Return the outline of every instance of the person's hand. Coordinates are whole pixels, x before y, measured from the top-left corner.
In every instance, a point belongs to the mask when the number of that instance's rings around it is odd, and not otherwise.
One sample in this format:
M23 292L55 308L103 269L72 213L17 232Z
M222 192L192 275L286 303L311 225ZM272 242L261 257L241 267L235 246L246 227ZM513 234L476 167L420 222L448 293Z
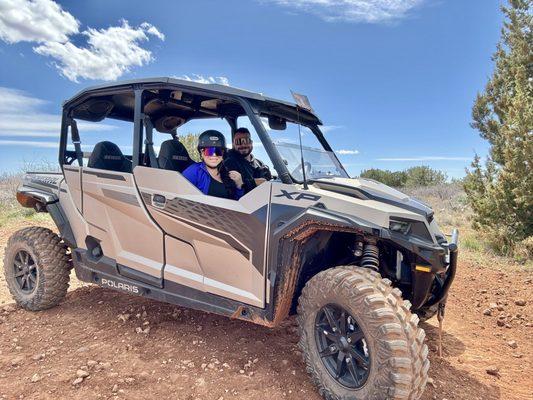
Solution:
M256 186L258 186L263 183L267 181L266 180L265 178L254 178L254 179Z
M238 189L241 189L243 185L243 181L242 176L239 172L235 171L229 171L229 176L235 183Z

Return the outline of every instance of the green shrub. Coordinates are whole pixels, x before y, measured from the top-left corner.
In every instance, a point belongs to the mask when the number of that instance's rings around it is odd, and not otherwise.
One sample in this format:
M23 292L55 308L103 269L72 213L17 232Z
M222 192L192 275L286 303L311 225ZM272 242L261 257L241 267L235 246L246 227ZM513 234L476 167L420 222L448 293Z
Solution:
M407 177L405 173L400 171L393 172L388 170L384 170L375 168L371 168L361 172L360 177L375 180L389 186L396 187L404 187Z
M440 171L431 168L427 166L415 166L403 171L393 171L374 168L368 169L361 172L360 177L365 178L372 179L387 185L398 188L409 187L422 187L440 185L445 183L447 179L446 174Z

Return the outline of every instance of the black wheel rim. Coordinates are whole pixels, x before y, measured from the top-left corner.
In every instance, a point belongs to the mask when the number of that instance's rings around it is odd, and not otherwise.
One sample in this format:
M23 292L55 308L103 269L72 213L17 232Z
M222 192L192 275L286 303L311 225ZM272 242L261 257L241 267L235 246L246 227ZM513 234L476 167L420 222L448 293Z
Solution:
M370 353L364 333L356 322L355 318L339 305L329 304L320 309L316 316L315 327L315 338L320 357L328 373L340 384L351 389L356 389L364 386L370 371Z
M20 290L25 293L30 293L34 291L37 283L37 266L31 256L28 252L24 250L20 250L15 256L13 266L14 270L14 274L15 280Z

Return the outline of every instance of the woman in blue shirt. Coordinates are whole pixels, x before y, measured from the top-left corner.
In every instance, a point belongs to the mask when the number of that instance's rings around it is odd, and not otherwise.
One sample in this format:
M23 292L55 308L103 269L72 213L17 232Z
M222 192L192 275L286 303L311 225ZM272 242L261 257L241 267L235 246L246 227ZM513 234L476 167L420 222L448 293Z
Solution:
M240 173L236 171L228 171L224 166L222 162L224 153L226 149L224 135L216 130L208 130L199 135L198 146L198 150L202 158L202 162L193 164L183 171L183 176L196 186L202 193L212 196L237 200L244 194L242 177Z

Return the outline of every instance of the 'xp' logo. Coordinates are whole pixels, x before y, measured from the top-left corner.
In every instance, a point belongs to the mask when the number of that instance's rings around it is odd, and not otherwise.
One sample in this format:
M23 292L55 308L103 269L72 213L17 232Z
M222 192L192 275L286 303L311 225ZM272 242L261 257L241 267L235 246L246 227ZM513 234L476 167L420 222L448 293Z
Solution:
M281 194L273 196L276 197L285 197L291 200L295 200L298 201L303 199L304 200L318 201L321 197L321 196L309 194L308 193L292 192L288 192L285 190L281 190Z

